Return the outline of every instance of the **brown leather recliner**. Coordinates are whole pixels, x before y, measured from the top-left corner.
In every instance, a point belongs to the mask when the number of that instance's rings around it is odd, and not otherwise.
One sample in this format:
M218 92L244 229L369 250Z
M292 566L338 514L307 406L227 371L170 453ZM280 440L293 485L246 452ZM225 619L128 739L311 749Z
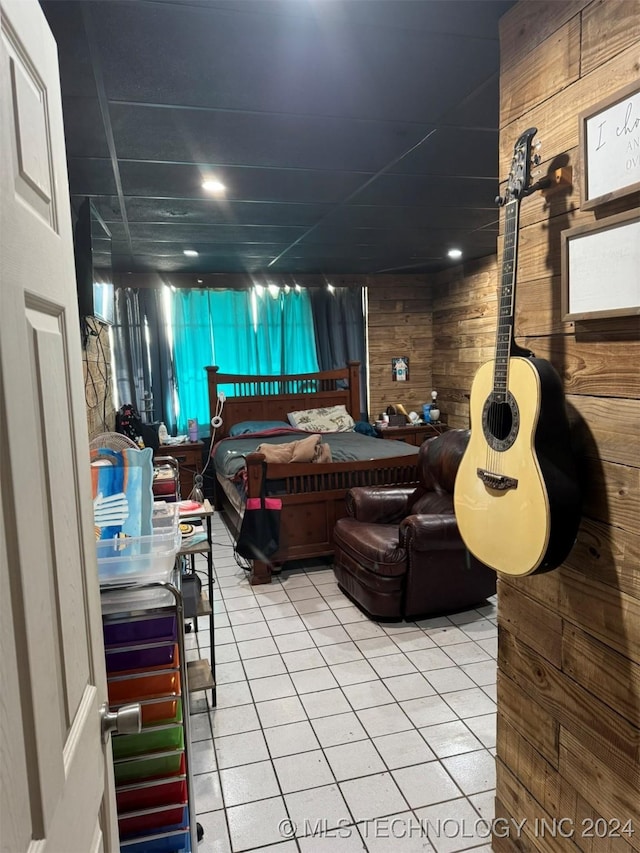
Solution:
M453 507L453 492L455 477L470 435L467 430L451 430L422 443L418 457L419 486L415 488L398 486L352 488L346 496L348 516L337 521L334 531L334 570L339 586L372 617L397 619L453 612L475 606L496 592L496 573L475 559L466 549L459 534Z

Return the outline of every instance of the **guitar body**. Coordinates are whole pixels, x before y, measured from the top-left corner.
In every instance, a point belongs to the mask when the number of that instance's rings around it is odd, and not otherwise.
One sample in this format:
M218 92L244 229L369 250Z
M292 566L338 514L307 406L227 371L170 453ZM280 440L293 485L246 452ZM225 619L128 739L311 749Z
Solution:
M574 469L569 429L560 377L548 362L537 358L511 357L508 364L508 402L497 408L506 411L506 417L496 419L496 406L491 402L494 389L495 361L488 362L480 368L472 384L470 404L471 436L457 474L454 493L454 506L460 532L467 547L478 560L504 574L522 576L554 569L564 560L574 543L580 516L580 494Z

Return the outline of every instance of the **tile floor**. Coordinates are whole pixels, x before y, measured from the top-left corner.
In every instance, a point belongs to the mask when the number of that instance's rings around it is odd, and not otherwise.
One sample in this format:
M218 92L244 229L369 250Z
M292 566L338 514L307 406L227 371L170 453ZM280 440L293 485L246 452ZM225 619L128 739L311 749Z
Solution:
M356 851L415 853L490 850L489 827L494 808L497 632L495 598L476 610L408 623L375 623L365 616L339 590L329 563L285 570L268 586L250 587L245 572L237 567L226 528L218 517L214 518L215 624L217 707L211 711L204 693L191 698L192 761L196 807L205 834L197 853L223 853L260 850L270 853L350 853ZM208 627L202 619L197 633L187 634L187 657L209 657Z

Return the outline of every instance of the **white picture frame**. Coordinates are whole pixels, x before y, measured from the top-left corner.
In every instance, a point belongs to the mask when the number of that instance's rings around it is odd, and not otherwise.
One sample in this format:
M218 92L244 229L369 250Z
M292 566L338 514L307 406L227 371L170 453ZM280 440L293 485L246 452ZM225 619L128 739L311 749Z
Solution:
M640 210L631 210L562 232L561 274L562 284L561 301L562 321L574 321L595 318L630 316L640 314Z
M579 119L580 148L582 159L581 179L582 209L592 209L600 205L640 191L640 84L636 81L581 113Z

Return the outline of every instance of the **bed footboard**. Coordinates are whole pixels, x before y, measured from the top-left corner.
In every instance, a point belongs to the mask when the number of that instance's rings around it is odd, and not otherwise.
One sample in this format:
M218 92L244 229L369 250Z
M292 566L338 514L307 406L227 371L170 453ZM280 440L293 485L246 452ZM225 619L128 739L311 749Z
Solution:
M403 456L380 460L322 464L310 463L268 464L265 470L263 453L247 454L247 497L259 497L266 469L267 493L270 493L269 483L277 485L277 494L282 500L280 548L273 556L271 566L255 560L250 579L252 584L270 583L272 567L290 561L334 554L333 531L337 520L346 514L345 496L349 489L356 486L383 485L417 485L416 457Z

